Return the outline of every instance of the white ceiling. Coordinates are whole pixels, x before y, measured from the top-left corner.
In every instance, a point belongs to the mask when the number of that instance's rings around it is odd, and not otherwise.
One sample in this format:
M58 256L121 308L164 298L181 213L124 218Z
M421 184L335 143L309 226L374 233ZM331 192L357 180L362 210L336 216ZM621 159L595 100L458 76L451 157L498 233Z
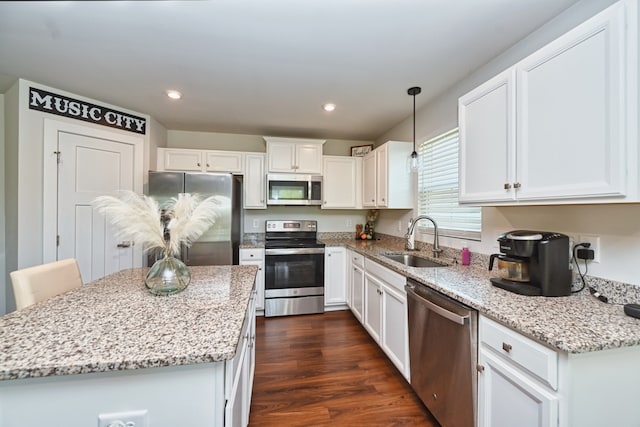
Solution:
M344 139L372 140L410 115L413 101L406 91L410 86L421 86L423 91L416 99L418 108L562 11L577 0L214 0L206 1L152 1L0 2L0 93L5 93L17 76L153 116L169 129ZM184 99L173 103L165 96L165 89L181 90ZM336 102L337 110L329 115L320 108L324 102Z

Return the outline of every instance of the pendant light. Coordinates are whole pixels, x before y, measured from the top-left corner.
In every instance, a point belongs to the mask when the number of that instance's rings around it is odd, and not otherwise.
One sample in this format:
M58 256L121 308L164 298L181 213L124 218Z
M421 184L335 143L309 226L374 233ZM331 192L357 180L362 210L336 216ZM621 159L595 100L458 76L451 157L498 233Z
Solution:
M412 87L407 90L408 95L413 96L413 151L410 155L409 160L409 171L412 173L417 173L418 169L418 155L416 151L416 140L415 131L416 121L416 117L415 96L421 93L421 87Z

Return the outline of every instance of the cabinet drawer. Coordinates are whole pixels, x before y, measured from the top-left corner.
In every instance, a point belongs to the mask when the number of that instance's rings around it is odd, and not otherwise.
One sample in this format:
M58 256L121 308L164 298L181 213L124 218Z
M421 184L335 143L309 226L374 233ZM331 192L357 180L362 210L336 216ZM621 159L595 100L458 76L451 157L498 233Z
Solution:
M503 357L518 365L526 370L553 389L557 391L558 383L558 354L557 352L518 333L496 322L484 317L480 317L479 324L479 336L481 344L488 346Z
M355 252L352 251L351 254L351 261L353 265L358 265L356 266L364 267L364 256Z
M263 260L264 256L263 254L264 250L261 248L258 248L254 249L240 249L239 253L240 261L244 261Z
M406 278L402 275L391 270L369 259L365 260L367 274L368 273L377 277L392 287L393 287L400 291L405 292L404 288L406 283Z

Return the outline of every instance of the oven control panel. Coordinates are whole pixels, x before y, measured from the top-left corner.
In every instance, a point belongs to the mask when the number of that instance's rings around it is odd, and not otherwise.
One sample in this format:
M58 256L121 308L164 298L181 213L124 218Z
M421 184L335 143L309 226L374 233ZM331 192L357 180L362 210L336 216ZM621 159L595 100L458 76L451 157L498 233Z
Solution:
M265 223L265 230L269 232L315 232L317 228L317 221L313 220L267 220Z

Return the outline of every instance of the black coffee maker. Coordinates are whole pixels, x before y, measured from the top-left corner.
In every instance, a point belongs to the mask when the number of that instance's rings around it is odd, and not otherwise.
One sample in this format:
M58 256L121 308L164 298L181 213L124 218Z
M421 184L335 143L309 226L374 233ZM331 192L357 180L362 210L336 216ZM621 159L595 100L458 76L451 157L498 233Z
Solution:
M502 254L493 254L490 259L489 270L493 269L494 259L498 259L498 268L501 277L491 278L492 285L523 295L560 296L568 296L571 292L571 272L569 268L569 237L560 233L524 230L515 230L500 235L498 240Z

